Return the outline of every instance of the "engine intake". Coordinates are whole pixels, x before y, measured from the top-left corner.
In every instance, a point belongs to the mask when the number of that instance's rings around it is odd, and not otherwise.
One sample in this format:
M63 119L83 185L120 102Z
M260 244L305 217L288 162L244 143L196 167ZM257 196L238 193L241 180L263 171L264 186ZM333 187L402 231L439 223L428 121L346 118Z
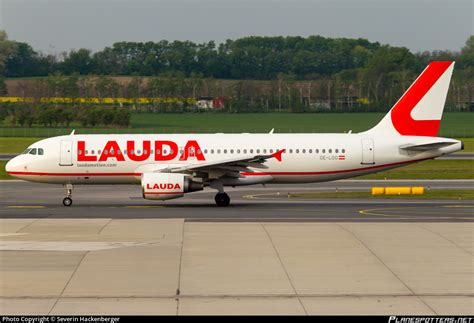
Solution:
M143 173L141 176L141 181L143 196L143 198L153 200L166 200L181 197L186 193L203 190L203 184L192 180L185 174L167 173Z

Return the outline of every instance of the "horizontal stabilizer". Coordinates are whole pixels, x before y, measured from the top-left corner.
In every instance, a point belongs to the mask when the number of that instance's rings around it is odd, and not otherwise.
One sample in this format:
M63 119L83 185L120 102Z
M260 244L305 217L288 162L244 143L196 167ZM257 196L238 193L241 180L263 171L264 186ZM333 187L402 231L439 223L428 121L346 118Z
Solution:
M414 144L409 144L401 146L400 148L406 150L421 151L425 151L443 148L457 143L455 142L432 142L434 143Z

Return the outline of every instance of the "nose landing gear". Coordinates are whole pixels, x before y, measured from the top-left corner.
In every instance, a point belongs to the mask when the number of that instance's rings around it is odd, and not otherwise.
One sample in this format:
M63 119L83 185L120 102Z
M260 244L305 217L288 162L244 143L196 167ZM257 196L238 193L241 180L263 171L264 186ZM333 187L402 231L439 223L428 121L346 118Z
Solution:
M215 201L217 206L222 207L229 206L230 202L230 198L227 193L221 192L223 193L217 193L215 197Z
M71 206L73 201L72 200L72 191L73 187L72 184L67 184L65 185L66 189L66 196L63 200L63 205L66 206Z

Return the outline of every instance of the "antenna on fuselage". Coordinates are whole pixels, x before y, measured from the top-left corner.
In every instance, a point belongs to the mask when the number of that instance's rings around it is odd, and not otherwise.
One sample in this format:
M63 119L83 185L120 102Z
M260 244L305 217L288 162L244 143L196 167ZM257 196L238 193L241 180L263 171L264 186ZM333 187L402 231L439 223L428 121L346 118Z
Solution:
M272 128L269 133L269 134L273 134L274 132L274 128Z
M73 129L71 133L70 134L70 135L74 135L75 133L75 129Z

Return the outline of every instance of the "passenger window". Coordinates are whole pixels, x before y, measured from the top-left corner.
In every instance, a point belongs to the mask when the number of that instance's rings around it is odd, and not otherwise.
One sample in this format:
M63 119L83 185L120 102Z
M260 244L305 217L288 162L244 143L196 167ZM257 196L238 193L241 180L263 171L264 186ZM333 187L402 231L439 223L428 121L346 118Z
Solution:
M157 149L159 150L156 150L156 154L159 155L161 154L161 150Z
M245 155L247 153L247 149L244 149L243 152Z
M30 150L29 154L36 155L37 151L37 150L38 149L34 148Z
M101 150L98 150L98 154L100 155L101 154Z
M237 154L240 154L240 149L238 149L237 152Z
M337 149L335 149L335 153L338 153L340 151Z
M217 154L220 154L221 150L219 149L217 149Z
M322 153L325 153L325 149L322 149Z
M214 154L214 150L212 148L210 151L211 154Z
M124 150L123 153L125 155L127 155L127 150Z
M232 150L231 148L230 153L233 154L234 152L233 148Z
M257 149L256 152L258 155L260 153L260 149Z
M328 149L330 150L327 152L332 153L332 149Z
M292 154L293 152L292 148L291 150L290 148L289 153Z
M250 149L250 153L253 154L253 149Z
M263 149L263 153L265 154L266 153L266 149Z
M82 150L78 150L78 155L82 155Z
M319 154L319 149L315 149L315 153L318 154Z
M308 149L310 150L307 152L311 154L312 153L312 149Z
M302 153L306 153L306 150L304 149L303 148Z
M137 154L140 155L141 153L141 151L139 150L137 150Z
M299 153L299 149L297 149L296 148L295 153Z
M227 150L225 149L223 150L224 154L227 154Z
M345 153L345 149L342 149L342 153Z

